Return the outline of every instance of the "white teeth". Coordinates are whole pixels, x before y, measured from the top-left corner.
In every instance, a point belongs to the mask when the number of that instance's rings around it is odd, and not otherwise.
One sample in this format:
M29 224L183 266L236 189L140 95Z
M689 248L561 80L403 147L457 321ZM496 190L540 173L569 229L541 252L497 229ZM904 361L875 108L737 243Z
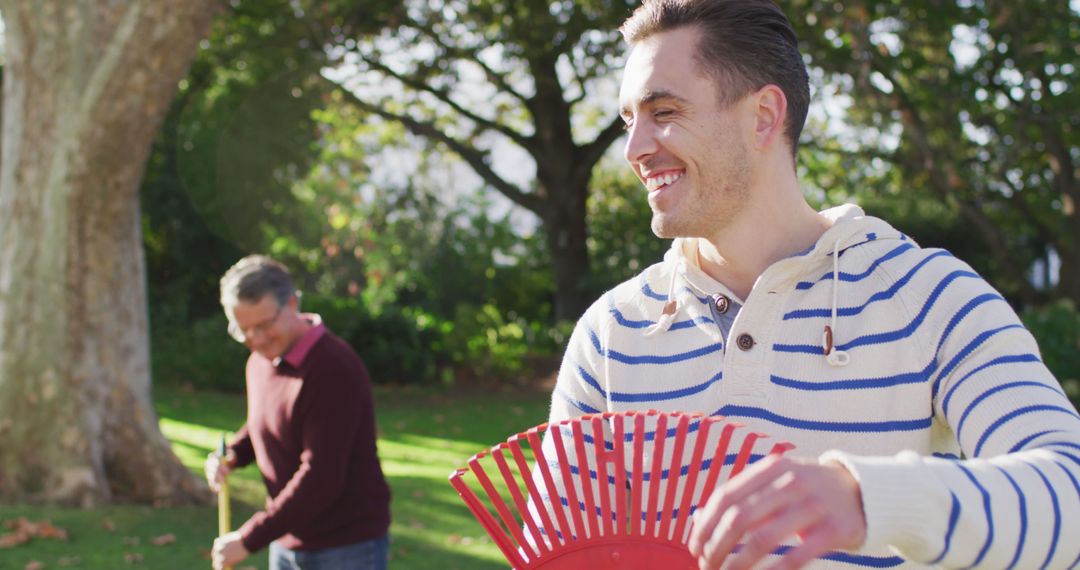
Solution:
M647 190L652 191L664 186L669 185L680 179L684 173L680 172L672 174L670 173L662 176L646 178L646 186Z

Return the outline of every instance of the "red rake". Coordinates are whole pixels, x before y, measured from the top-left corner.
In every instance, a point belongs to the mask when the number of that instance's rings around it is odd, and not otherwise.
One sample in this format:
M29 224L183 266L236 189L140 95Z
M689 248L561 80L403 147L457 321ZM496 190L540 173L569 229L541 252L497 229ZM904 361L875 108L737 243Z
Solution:
M693 511L705 502L722 477L727 481L765 453L783 454L794 446L782 441L764 453L764 434L741 431L741 425L705 415L648 411L583 415L551 426L543 423L471 457L466 468L455 470L448 479L478 521L515 569L683 569L697 569L697 564L686 549ZM497 475L489 476L482 462L497 468ZM486 504L473 488L479 486L487 500ZM508 452L517 471L507 461ZM533 459L530 464L524 443ZM541 445L541 432L547 432ZM466 480L472 472L472 485Z

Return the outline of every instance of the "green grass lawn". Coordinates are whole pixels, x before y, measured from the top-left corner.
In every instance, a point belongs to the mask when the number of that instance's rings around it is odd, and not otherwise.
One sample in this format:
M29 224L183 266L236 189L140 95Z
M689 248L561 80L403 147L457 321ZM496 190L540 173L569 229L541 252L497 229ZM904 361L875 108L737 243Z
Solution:
M381 387L376 390L380 458L393 492L390 566L394 569L504 569L508 565L447 482L447 475L475 453L517 432L546 420L548 393L517 389L463 391L438 387ZM12 548L0 549L0 570L153 568L170 570L209 568L208 550L217 531L216 509L210 507L156 508L140 506L117 506L86 511L60 508L0 507L0 522L25 517L32 521L48 521L68 532L68 541L40 538ZM243 422L245 407L243 395L188 391L167 387L156 387L155 402L163 430L181 461L201 477L203 459L217 444L222 433L234 430ZM230 477L233 500L233 525L237 525L263 504L265 494L256 468L248 467ZM235 570L266 568L266 552L259 552Z

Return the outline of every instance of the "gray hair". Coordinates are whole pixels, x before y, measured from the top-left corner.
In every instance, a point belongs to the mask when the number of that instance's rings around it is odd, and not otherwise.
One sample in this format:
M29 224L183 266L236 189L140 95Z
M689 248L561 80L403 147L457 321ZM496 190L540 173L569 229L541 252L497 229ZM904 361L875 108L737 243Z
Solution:
M268 294L272 295L279 307L286 305L291 297L299 294L293 284L289 270L282 263L263 255L249 255L240 260L227 270L220 281L220 301L226 313L236 306L238 302L257 303Z

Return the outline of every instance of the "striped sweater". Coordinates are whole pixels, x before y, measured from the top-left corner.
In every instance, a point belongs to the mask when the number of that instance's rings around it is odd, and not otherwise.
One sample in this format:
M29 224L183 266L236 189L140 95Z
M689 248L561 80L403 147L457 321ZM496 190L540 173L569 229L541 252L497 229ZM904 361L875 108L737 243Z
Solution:
M868 537L859 552L829 554L811 567L823 568L944 566L961 567L1071 568L1080 563L1080 417L1040 358L1037 345L1004 298L967 265L943 250L923 249L884 222L849 204L821 213L835 223L808 252L774 263L759 277L747 299L741 299L699 269L694 239L676 239L664 260L599 298L580 320L570 340L552 398L550 422L593 412L653 409L722 415L796 446L794 455L835 458L847 466L861 485ZM823 332L827 324L832 330L832 349L825 355Z

